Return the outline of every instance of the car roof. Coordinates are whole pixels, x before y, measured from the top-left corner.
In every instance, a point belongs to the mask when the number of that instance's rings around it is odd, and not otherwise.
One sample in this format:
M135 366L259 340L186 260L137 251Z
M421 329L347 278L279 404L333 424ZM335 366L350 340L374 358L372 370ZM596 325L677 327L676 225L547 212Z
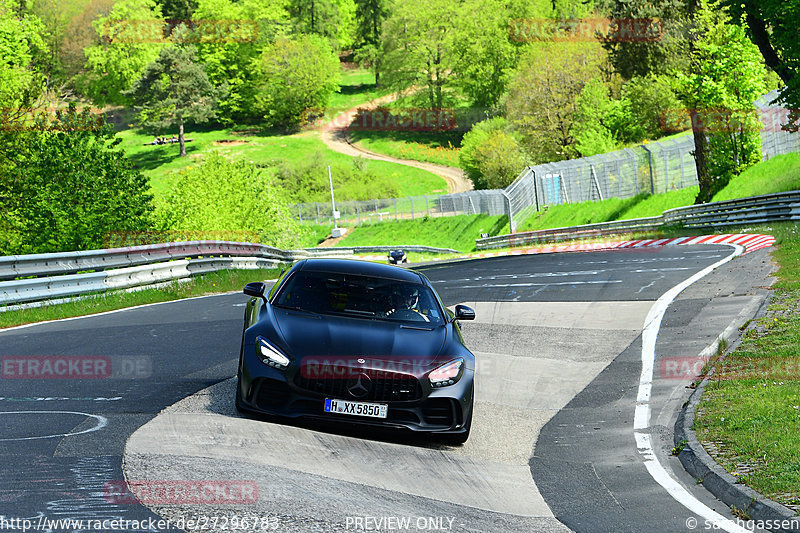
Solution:
M337 259L315 258L313 259L305 259L298 263L295 268L299 270L338 273L345 273L383 278L422 284L423 283L421 275L413 271L395 266L351 259Z

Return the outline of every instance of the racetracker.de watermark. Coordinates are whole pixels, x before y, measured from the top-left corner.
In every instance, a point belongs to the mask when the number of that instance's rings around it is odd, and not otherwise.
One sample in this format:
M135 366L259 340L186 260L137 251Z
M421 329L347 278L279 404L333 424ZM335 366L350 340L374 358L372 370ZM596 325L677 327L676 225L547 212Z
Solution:
M509 22L509 35L512 41L519 42L595 42L599 41L624 43L629 42L652 42L661 40L666 33L666 25L663 20L655 18L586 18L563 20L557 20L545 18L527 18L523 19L514 19Z
M727 357L714 361L712 365L708 364L708 359L700 357L692 357L679 356L675 357L662 357L659 362L659 377L663 379L691 380L703 375L707 366L711 366L713 370L713 380L767 380L771 381L794 380L800 379L800 357L788 358L779 360L751 359L736 357Z
M779 132L784 131L784 126L800 116L800 109L791 109L780 107L768 107L770 108L744 109L714 108L701 109L679 108L672 108L662 111L659 117L659 125L662 131L669 133L681 132L689 129L705 133L758 132Z
M152 374L153 362L150 356L89 356L38 355L40 356L0 356L0 379L30 380L47 379L142 379L149 378Z
M252 481L214 480L160 480L132 481L111 481L104 484L104 498L106 502L114 504L175 505L212 505L253 504L257 502L259 497L258 484Z
M355 356L308 356L301 361L300 368L301 376L307 379L348 379L355 378L364 373L396 373L414 375L421 375L449 361L449 359L437 359L427 356L370 356L366 358Z

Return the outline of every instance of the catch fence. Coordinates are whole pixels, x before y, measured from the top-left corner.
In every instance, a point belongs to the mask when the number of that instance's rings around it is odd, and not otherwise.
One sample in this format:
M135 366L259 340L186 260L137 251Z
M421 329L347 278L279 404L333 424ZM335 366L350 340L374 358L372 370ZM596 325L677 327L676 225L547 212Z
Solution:
M698 185L694 156L694 137L690 133L599 155L526 167L506 189L485 190L445 195L337 202L341 225L349 225L397 220L469 214L508 215L512 234L529 217L546 206L618 198L630 198L644 192L656 194ZM781 125L787 122L789 110L772 104L778 93L773 91L754 102L763 126L761 133L763 159L767 160L777 155L800 151L800 133L790 133L781 129ZM303 223L332 224L334 212L330 203L306 203L294 205L294 216Z

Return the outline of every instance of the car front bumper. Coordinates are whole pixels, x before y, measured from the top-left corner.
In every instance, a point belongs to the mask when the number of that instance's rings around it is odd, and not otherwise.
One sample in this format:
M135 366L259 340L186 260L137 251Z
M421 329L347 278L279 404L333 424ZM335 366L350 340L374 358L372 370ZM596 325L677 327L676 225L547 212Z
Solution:
M434 388L424 382L426 378L419 379L421 391L418 398L402 401L387 401L379 399L367 399L361 400L341 394L312 391L297 385L297 377L291 368L283 370L270 367L256 360L254 365L247 364L242 367L237 385L241 408L254 413L290 418L309 418L342 423L408 430L415 432L458 434L466 431L465 425L471 417L474 389L474 372L466 369L459 382L446 387ZM384 404L388 406L386 419L324 412L324 405L327 398L342 400Z

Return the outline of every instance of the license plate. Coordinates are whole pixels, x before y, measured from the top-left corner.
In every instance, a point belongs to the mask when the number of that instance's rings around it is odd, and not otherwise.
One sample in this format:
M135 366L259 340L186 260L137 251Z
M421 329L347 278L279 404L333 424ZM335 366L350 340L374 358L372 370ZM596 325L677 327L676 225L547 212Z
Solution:
M378 418L387 418L387 414L388 406L384 404L378 404L362 402L357 402L334 399L325 399L324 412Z

